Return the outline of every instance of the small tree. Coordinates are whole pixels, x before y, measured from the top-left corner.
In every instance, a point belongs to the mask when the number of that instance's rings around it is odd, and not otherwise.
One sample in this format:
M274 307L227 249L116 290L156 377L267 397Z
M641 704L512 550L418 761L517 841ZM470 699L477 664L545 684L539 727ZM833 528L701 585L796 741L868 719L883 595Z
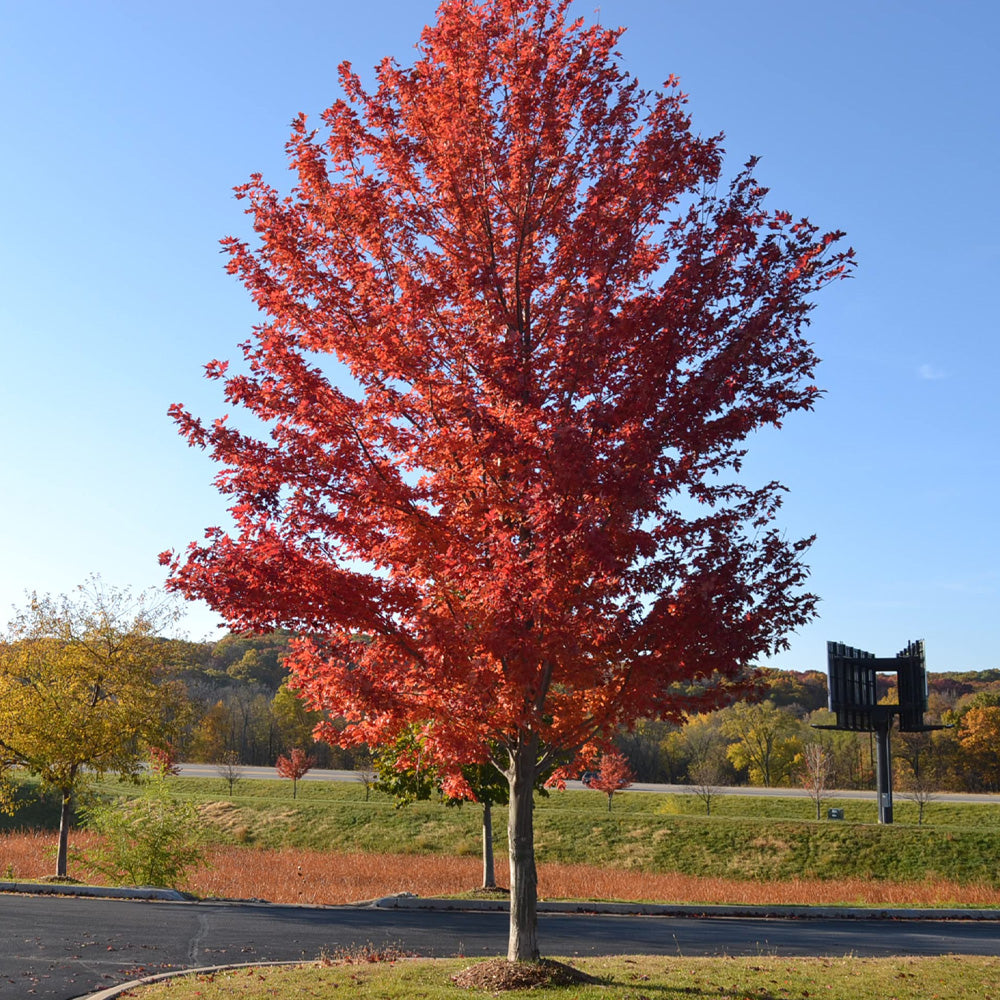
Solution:
M378 774L373 768L363 767L356 771L356 778L363 786L365 790L365 802L369 801L371 791L377 786L378 780Z
M176 760L176 751L172 744L168 743L163 747L150 746L149 750L150 770L153 775L161 779L170 776L176 776L181 772Z
M634 776L626 759L623 755L617 752L603 754L598 772L590 782L590 788L604 792L608 798L608 811L611 812L613 796L615 792L626 788L632 784Z
M224 751L216 767L216 772L227 784L230 797L233 796L235 786L242 779L243 769L240 763L238 751L232 749Z
M832 756L823 746L817 743L810 743L804 749L800 758L800 777L802 785L809 794L816 806L816 820L821 819L822 800L826 791L832 768Z
M689 766L688 773L695 795L704 803L707 815L711 815L711 801L721 793L723 787L727 782L727 772L726 765L722 757L721 747L716 752L707 754Z
M279 775L292 781L294 799L296 797L298 781L315 766L316 760L300 748L293 748L288 756L280 755L276 762L276 769Z
M379 777L377 787L395 797L397 807L419 800L429 799L434 789L441 790L442 776L438 767L424 763L422 768L424 741L416 727L409 727L390 746L381 748L373 756ZM508 803L508 786L504 778L493 766L469 764L461 767L463 795L446 795L446 805L460 805L469 798L482 805L482 830L483 890L496 888L495 862L493 840L492 805ZM544 775L539 778L539 790L541 794L547 794L541 784Z
M898 777L903 797L913 802L918 807L918 825L922 825L926 807L936 797L937 783L933 768L925 763L922 767L918 761L916 769L908 762L900 761L898 765Z
M78 597L31 596L28 606L9 625L5 641L0 642L0 761L39 775L43 786L57 791L61 803L56 875L67 875L68 839L72 800L86 776L114 773L124 777L138 775L145 746L163 743L182 723L183 691L169 679L163 644L158 641L159 630L176 619L176 610L153 590L134 596L131 591L104 585L97 576L78 588Z
M204 863L204 837L199 813L194 803L173 799L166 793L165 780L172 773L170 752L151 747L151 775L142 794L136 798L101 803L86 810L85 817L87 827L102 836L103 844L80 853L82 859L90 867L106 876L115 884L179 888L190 868Z
M705 796L696 791L706 804L706 809L710 814L711 800L717 793L717 786L728 783L729 767L725 760L725 740L721 732L722 712L691 715L685 718L683 727L671 735L668 745L677 759L682 761L687 780L698 789L704 790Z
M746 768L752 783L769 787L780 784L789 778L796 755L800 752L801 746L798 736L799 723L791 713L777 708L768 700L761 703L741 702L723 710L721 728L723 735L735 741L727 747L727 756L736 768Z
M936 798L936 785L925 775L920 774L912 777L903 787L903 796L918 806L918 825L922 825L926 806Z

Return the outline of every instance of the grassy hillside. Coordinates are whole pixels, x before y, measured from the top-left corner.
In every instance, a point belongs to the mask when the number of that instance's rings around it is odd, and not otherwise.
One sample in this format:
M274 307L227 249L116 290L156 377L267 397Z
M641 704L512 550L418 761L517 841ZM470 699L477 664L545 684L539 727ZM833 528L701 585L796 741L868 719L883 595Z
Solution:
M916 826L916 806L900 802L893 826L874 825L874 804L850 800L824 802L844 808L845 821L814 821L815 807L808 799L720 796L709 818L695 795L616 794L610 814L603 794L568 790L537 799L535 822L538 860L693 875L767 879L856 877L897 881L941 877L961 883L1000 885L1000 805L930 804L924 826ZM472 802L456 808L429 801L397 809L390 798L373 792L367 802L361 784L301 782L295 801L288 781L242 781L231 798L224 783L217 779L174 778L168 783L172 794L195 800L218 841L264 847L288 846L321 850L476 855L480 852L481 808ZM505 852L506 809L493 809L496 851ZM95 789L103 795L133 794L133 787L106 781ZM9 828L30 825L26 813L4 823ZM35 821L45 816L34 806Z

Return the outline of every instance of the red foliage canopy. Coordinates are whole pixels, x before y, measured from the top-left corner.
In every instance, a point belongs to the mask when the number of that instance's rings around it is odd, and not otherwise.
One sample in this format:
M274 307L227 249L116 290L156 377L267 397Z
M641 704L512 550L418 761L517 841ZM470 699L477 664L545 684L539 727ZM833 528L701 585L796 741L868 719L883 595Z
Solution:
M180 771L176 756L176 748L168 742L164 747L149 746L150 770L160 778L179 775Z
M183 434L222 465L217 485L231 500L232 530L212 529L183 555L164 553L174 589L205 600L237 629L290 628L301 635L287 661L307 697L349 723L328 738L377 744L410 721L423 723L427 747L444 761L480 760L490 747L572 753L635 718L709 709L740 687L746 666L811 616L815 598L802 592L804 541L786 542L773 525L782 487L743 485L738 476L747 435L815 402L814 353L803 335L813 290L848 270L851 253L834 251L839 236L767 207L751 163L720 189L721 139L694 135L675 79L650 95L623 71L614 50L620 31L564 21L565 1L444 0L411 68L384 60L372 94L345 63L340 70L345 96L325 111L320 132L297 117L287 149L298 183L286 198L256 174L240 189L258 241L224 240L230 272L240 277L265 317L246 344L240 372L217 360L205 367L232 403L271 428L262 438L223 419L206 424L177 405L171 411Z
M616 752L603 754L598 772L590 780L589 787L603 792L609 796L609 800L614 793L631 785L635 777L624 755Z
M300 748L293 748L288 755L279 755L276 761L276 770L280 776L296 782L300 779L315 766L316 760Z

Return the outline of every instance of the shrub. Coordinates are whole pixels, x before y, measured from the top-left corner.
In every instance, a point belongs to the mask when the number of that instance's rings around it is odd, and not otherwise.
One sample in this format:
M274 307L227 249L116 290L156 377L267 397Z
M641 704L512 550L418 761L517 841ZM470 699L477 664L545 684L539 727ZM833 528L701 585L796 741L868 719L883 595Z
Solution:
M204 837L195 803L171 798L164 793L162 781L158 781L137 798L105 802L89 809L85 818L86 826L103 837L102 845L81 852L82 860L94 870L106 876L112 883L177 888L182 884L189 869L204 862Z

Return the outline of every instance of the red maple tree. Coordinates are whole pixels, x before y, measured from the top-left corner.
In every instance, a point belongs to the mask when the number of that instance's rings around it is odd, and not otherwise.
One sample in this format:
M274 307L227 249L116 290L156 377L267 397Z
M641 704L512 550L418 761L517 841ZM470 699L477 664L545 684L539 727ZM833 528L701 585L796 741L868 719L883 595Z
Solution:
M634 775L624 755L617 752L608 752L602 756L598 772L591 778L588 788L604 792L608 798L608 811L611 811L614 793L631 785L634 779Z
M150 771L159 778L165 778L169 776L176 776L181 772L177 760L176 749L170 742L163 747L149 746Z
M293 748L288 755L279 755L276 761L276 770L280 776L291 780L293 785L293 799L297 794L297 782L315 766L316 760L300 748Z
M228 400L271 428L264 438L224 418L206 424L178 405L170 411L191 444L212 451L235 525L211 529L184 554L164 553L172 588L208 602L237 630L288 628L299 635L287 660L302 696L347 724L320 734L333 743L378 745L415 723L429 755L453 772L449 792L463 791L457 764L493 760L510 786L511 961L538 957L531 791L539 768L582 765L622 725L642 716L669 718L722 705L747 683L746 666L813 615L814 598L801 590L807 541L786 541L772 523L783 488L741 484L738 475L747 435L815 402L814 353L803 335L813 290L848 270L851 256L807 221L767 209L751 163L720 188L721 140L694 135L675 79L648 94L622 68L614 47L621 32L566 19L566 0L444 0L409 69L383 60L371 93L346 63L339 74L345 95L325 112L318 132L298 116L287 147L297 186L284 198L258 174L236 190L253 221L256 243L225 239L230 263L264 314L235 371L223 360L205 366Z

